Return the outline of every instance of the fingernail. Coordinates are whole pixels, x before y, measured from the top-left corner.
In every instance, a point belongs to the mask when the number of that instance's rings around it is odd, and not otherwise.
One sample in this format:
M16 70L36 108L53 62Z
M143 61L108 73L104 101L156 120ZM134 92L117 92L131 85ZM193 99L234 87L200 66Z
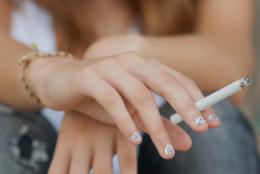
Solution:
M196 126L198 126L202 125L206 123L205 119L201 116L200 116L196 118L195 122Z
M209 115L208 118L209 121L219 121L219 120L218 116L214 113L213 113Z
M172 156L175 152L175 151L172 145L168 144L164 147L164 152L166 156Z
M134 132L131 136L131 138L130 138L133 143L141 143L142 139L142 137L140 133L138 132Z

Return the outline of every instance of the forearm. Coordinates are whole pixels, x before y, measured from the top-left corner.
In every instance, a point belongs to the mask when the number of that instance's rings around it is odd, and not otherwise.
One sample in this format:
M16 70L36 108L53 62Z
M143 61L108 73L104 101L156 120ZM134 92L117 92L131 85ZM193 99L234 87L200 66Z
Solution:
M233 44L232 42L228 43L224 41L209 38L209 37L193 34L189 35L166 37L156 37L146 38L149 46L144 52L149 57L157 59L171 67L178 70L193 79L203 91L208 92L215 90L232 81L246 75L251 74L252 62L252 49L249 41L245 41L240 44Z
M240 37L233 39L226 39L223 35L217 38L210 35L191 34L187 35L167 36L146 37L135 35L127 35L123 36L106 38L98 41L89 48L84 57L87 58L100 58L124 52L131 51L137 52L146 58L153 58L183 73L195 81L203 92L211 92L220 88L234 80L235 80L243 76L251 74L252 68L253 53L250 40L245 37Z
M25 55L29 53L31 51L30 49L15 42L10 38L7 35L1 34L0 39L1 50L0 51L0 87L0 102L2 102L11 106L17 109L24 110L38 110L41 106L38 105L31 100L28 95L25 91L22 83L20 79L20 71L18 63L20 58Z

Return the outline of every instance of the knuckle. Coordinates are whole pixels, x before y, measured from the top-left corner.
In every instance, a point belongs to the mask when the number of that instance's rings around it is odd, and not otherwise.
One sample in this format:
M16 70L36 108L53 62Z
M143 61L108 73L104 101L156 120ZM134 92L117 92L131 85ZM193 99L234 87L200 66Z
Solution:
M112 66L116 64L116 60L112 57L108 57L110 58L107 58L99 62L98 65L100 65L102 67Z
M162 95L164 97L168 96L172 96L173 92L172 94L172 89L177 89L175 88L179 86L178 82L170 75L168 74L165 74L161 75L159 79L160 79L159 86L158 86L160 93L161 91L160 95Z
M173 76L167 73L162 73L158 76L161 77L159 79L161 80L161 84L167 84L168 87L168 84L172 84L172 85L176 84L176 81L173 77Z
M119 101L119 100L118 96L114 93L108 90L105 91L101 94L102 96L101 100L103 104L107 106L111 106L116 105Z
M135 91L134 89L134 94L135 100L139 103L145 103L151 100L152 100L152 96L150 92L146 89L141 87L136 87Z
M191 115L197 112L197 111L194 104L192 103L186 103L188 104L184 104L181 109L183 111L181 112L185 114L186 112L186 115Z

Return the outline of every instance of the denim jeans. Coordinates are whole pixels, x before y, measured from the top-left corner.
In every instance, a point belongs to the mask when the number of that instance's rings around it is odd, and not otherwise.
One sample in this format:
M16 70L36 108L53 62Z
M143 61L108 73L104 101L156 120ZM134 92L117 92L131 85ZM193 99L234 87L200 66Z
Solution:
M233 106L228 101L215 105L215 109L222 122L220 128L210 130L205 133L196 133L191 130L184 124L180 125L191 135L193 142L193 147L187 152L177 152L175 157L171 160L164 160L159 156L148 135L144 135L143 142L139 149L139 162L138 173L141 174L228 174L259 174L259 159L257 155L254 137L250 126L239 111ZM16 112L6 107L0 106L0 174L46 174L53 154L56 141L56 132L48 122L38 113L26 113ZM175 112L166 104L160 109L162 114L166 116L170 115Z
M258 155L256 151L256 145L253 133L249 124L240 111L236 108L226 101L224 101L214 106L214 108L221 121L221 126L216 129L212 129L204 133L198 133L194 132L183 123L181 125L189 134L192 138L193 144L191 149L187 152L177 152L175 158L167 161L161 158L158 154L149 137L146 134L140 147L139 162L138 172L142 174L260 174L259 168L260 164ZM166 104L161 109L161 114L165 116L169 116L175 112Z
M56 132L43 116L38 113L25 113L17 112L7 107L0 105L0 174L46 174L53 154L56 140Z

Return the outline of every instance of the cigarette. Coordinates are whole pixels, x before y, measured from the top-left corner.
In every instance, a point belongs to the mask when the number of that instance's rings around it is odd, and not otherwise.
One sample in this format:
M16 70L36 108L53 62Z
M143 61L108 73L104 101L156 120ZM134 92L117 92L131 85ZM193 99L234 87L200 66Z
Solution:
M244 77L224 87L202 99L196 102L195 105L199 110L200 111L201 111L227 98L245 88L251 85L252 83L253 82L251 77L249 76L245 77ZM183 121L181 117L178 113L176 113L171 116L170 117L170 121L174 124L178 124Z

